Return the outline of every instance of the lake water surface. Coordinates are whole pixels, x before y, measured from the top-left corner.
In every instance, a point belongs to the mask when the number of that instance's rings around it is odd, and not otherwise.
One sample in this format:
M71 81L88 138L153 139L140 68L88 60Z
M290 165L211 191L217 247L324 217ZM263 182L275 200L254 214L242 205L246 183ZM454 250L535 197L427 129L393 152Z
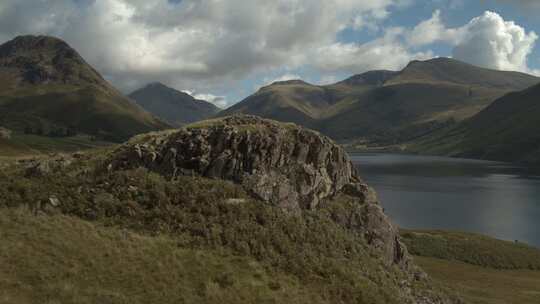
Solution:
M390 154L356 154L352 153L351 157L363 179L377 191L381 202L387 213L396 224L403 228L457 230L484 234L501 239L522 241L540 248L540 172L524 167L502 163L484 161L437 157Z

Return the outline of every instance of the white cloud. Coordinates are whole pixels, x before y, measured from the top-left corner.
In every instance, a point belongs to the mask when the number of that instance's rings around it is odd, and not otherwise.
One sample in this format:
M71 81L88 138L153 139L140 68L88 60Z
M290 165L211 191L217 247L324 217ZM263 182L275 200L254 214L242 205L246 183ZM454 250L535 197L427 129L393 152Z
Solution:
M321 77L320 78L317 82L318 85L327 85L337 83L340 79L335 75L325 75Z
M414 47L420 47L441 41L453 44L460 39L464 34L464 28L458 28L454 29L450 28L446 28L441 19L441 15L440 10L436 10L430 19L423 21L417 25L409 32L406 35L407 42Z
M533 73L527 64L527 60L534 47L538 37L536 33L532 31L527 33L525 29L512 21L505 21L499 14L488 11L472 20L464 26L456 28L447 28L443 23L440 17L440 11L436 11L430 19L420 23L407 34L407 40L411 47L419 47L431 44L435 42L444 42L453 46L452 57L473 64L484 67L502 70L512 70Z
M294 80L302 79L302 77L300 75L296 74L287 73L280 76L273 78L264 78L264 84L263 86L271 84L275 82L279 82L283 81Z
M188 90L181 91L189 95L190 95L196 99L206 101L211 103L222 109L226 107L227 107L228 103L229 103L225 96L219 96L211 94L206 93L195 93L194 91Z
M535 32L531 32L527 33L524 28L516 24L512 21L505 21L501 16L496 13L486 11L483 15L475 18L464 27L465 33L464 37L459 41L453 51L453 55L455 58L481 66L503 70L513 70L527 72L531 71L527 65L527 59L533 48L538 37Z
M327 71L346 71L352 73L358 73L374 69L383 69L396 70L401 68L414 59L427 59L433 57L432 52L411 52L403 41L403 37L405 29L398 27L393 28L388 28L382 37L364 44L348 43L344 43L338 42L319 48L313 56L313 65L322 70Z
M382 28L382 22L389 18L392 9L409 5L412 0L250 0L183 0L176 4L166 0L52 0L44 1L22 0L0 0L0 43L20 34L50 34L64 39L79 51L83 57L122 90L128 91L154 81L166 83L178 89L191 88L198 92L222 92L239 86L239 81L255 76L274 75L280 70L294 75L299 67L309 67L323 75L363 72L372 69L399 69L414 59L426 59L435 55L429 49L430 44L443 42L455 47L453 56L471 63L495 68L528 71L527 58L534 45L536 35L511 22L505 21L497 14L488 12L461 27L453 28L446 27L438 10L429 19L410 29L400 27ZM381 35L366 43L341 42L337 36L345 28L356 30L368 30ZM220 96L208 95L217 105L226 102ZM462 0L436 0L451 3L458 3Z
M389 7L403 5L404 0L278 0L274 1L258 0L229 0L225 1L209 0L185 0L175 3L165 0L108 0L88 1L58 0L41 1L25 0L2 0L0 4L0 40L7 40L18 34L42 33L60 36L82 53L85 58L116 85L125 90L129 90L151 81L167 82L178 88L193 87L203 91L232 86L235 81L256 73L287 67L294 68L306 63L306 50L317 48L334 42L339 31L352 26L358 17L373 23L387 18Z

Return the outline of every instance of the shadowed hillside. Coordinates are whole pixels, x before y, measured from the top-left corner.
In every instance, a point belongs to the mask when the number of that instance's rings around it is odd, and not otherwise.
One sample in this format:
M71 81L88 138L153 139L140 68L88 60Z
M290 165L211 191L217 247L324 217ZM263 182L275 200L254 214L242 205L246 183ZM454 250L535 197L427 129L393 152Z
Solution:
M523 91L511 93L497 100L483 111L456 127L444 130L426 138L422 138L411 144L410 150L422 152L495 160L518 162L529 162L536 163L540 162L540 85L536 85Z
M211 103L201 100L196 99L190 95L176 90L159 83L153 83L131 93L129 97L136 101L140 106L174 126L180 126L197 121L206 119L218 113L220 109Z
M100 76L77 52L64 42L56 38L43 36L20 36L0 46L0 125L20 133L61 137L82 133L113 141L119 141L139 133L166 128L167 125L132 103Z

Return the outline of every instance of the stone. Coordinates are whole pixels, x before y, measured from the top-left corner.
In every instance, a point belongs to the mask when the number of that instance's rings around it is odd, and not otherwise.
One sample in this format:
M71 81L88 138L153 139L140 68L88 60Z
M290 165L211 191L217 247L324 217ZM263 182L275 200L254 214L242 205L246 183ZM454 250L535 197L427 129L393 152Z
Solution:
M331 140L317 132L292 124L287 124L248 115L238 115L203 122L176 130L142 135L135 138L115 150L105 164L108 171L130 169L142 167L172 179L180 175L197 176L228 180L240 185L253 197L295 214L300 214L305 210L312 210L340 195L346 195L354 198L357 203L351 209L349 219L338 219L342 225L362 235L372 247L380 251L386 262L406 268L411 264L406 248L399 239L398 229L393 226L380 205L375 191L362 181L345 151ZM233 199L226 202L234 204L239 202Z
M11 137L12 131L6 128L2 127L0 127L0 139L10 139Z
M290 210L313 209L323 200L336 194L347 184L360 182L344 150L335 144L328 138L316 132L290 124L284 124L252 116L234 116L215 121L207 127L186 127L165 135L143 136L135 139L117 150L109 164L111 170L134 168L141 166L174 179L177 175L193 175L230 180L241 185L256 198Z
M51 196L49 199L49 204L54 207L56 207L60 206L60 200L55 196Z

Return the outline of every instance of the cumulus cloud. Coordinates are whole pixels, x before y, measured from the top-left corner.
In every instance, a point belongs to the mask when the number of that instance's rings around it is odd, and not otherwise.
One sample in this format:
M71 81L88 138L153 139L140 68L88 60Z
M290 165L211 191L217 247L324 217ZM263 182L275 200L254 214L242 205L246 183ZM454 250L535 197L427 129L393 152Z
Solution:
M158 0L102 0L96 1L52 0L47 1L13 0L2 0L0 4L0 39L5 41L17 34L40 33L57 35L65 39L82 53L85 58L116 85L125 90L129 90L150 81L159 81L170 84L178 88L194 87L201 90L230 86L236 81L253 73L285 67L294 68L306 62L306 49L316 48L333 42L338 32L353 25L359 18L373 22L384 19L388 14L389 7L399 5L404 0L300 0L254 1L234 0L223 1L211 0L184 0L180 1Z
M417 25L409 32L406 35L407 42L414 47L419 47L441 41L453 44L460 40L464 33L464 28L455 28L457 29L447 28L442 22L440 10L436 10L430 19L421 22Z
M527 64L527 60L534 47L538 36L534 31L528 32L522 27L511 21L505 21L498 13L487 11L461 27L455 28L447 28L441 20L440 11L436 11L430 19L420 23L407 34L407 40L411 47L419 47L437 42L443 42L453 46L452 56L457 59L480 66L502 70L512 70L533 73Z
M198 92L223 92L239 86L240 81L257 76L259 80L266 75L275 75L277 71L295 71L299 68L309 67L323 75L363 72L372 69L399 69L414 59L426 59L435 55L428 49L431 44L441 42L455 46L453 56L472 63L495 68L528 71L526 61L536 39L536 34L527 32L520 26L504 20L495 13L487 13L458 28L445 27L439 11L425 21L412 28L395 27L383 28L382 24L390 15L393 9L409 5L412 0L251 0L184 0L180 1L160 0L54 0L42 1L20 0L0 0L0 43L21 34L49 34L63 38L80 52L86 60L122 91L129 91L150 82L159 81L180 89L190 88ZM345 42L338 38L344 29L356 31L367 30L379 36L365 43ZM219 105L228 101L221 96L207 94L206 98ZM461 0L440 0L454 2Z
M395 27L386 29L385 33L382 37L363 44L337 42L317 49L316 53L313 57L313 65L324 71L346 71L352 73L357 73L374 69L383 69L396 70L401 68L413 59L427 59L433 57L432 52L411 52L403 40L405 29L400 27Z
M511 21L505 21L501 16L496 13L486 11L483 15L473 19L470 23L464 26L464 35L458 42L453 51L453 55L455 58L481 66L504 70L513 70L527 72L531 71L527 65L527 59L533 48L538 37L536 33L531 31L527 33L524 28Z
M228 101L226 97L227 96L219 96L211 94L205 93L195 93L194 91L188 90L183 90L181 91L189 95L190 95L196 99L206 101L215 105L220 108L226 108L229 102Z

